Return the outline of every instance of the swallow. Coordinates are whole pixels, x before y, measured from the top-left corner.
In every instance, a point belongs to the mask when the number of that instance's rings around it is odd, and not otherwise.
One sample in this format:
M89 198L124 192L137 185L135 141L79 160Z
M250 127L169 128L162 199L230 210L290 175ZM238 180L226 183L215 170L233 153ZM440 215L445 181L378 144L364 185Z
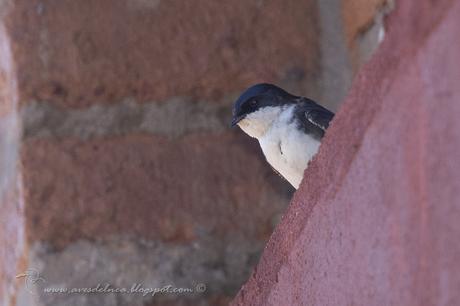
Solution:
M244 91L234 104L233 109L231 126L239 126L245 133L259 141L260 146L267 161L277 173L288 181L297 190L303 178L303 174L310 161L318 151L322 140L329 125L334 116L332 112L308 98L294 95L272 84L263 83L252 86Z

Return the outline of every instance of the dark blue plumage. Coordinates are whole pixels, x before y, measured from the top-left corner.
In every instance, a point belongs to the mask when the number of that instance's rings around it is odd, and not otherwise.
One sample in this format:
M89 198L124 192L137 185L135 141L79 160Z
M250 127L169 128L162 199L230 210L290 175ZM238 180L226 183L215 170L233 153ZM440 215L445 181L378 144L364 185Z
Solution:
M233 111L232 126L234 126L249 114L258 110L264 107L270 106L274 107L292 104L297 104L295 111L295 116L299 123L299 127L306 133L313 134L315 137L322 138L323 135L334 115L333 113L310 99L293 95L278 87L272 84L265 83L261 83L252 86L244 91L234 104Z

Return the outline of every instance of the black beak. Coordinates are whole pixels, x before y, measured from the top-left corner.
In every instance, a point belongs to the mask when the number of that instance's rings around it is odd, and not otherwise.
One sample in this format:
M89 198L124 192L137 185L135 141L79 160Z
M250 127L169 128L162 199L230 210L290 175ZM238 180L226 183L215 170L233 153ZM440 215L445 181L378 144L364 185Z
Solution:
M246 115L240 115L242 116L237 116L233 117L231 124L231 127L233 127L239 123L237 122L239 122L243 119L244 119Z

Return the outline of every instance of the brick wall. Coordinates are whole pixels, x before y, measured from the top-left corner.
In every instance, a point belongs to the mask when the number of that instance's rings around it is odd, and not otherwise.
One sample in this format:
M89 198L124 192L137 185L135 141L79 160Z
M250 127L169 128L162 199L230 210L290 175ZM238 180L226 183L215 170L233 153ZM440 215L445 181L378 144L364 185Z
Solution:
M351 57L348 35L355 38L355 32L365 33L378 10L366 10L366 23L344 29L345 11L339 1L233 1L229 4L208 1L106 0L58 1L19 0L1 2L0 95L1 205L4 213L0 214L0 290L2 305L152 305L170 303L176 305L225 305L244 283L292 194L292 189L272 171L263 159L257 144L239 131L228 129L231 104L240 91L257 81L274 82L293 92L314 98L335 110L348 88L357 65ZM27 269L38 270L48 286L87 287L106 281L115 286L128 286L137 281L154 287L170 284L187 287L202 283L207 285L206 293L186 297L174 295L152 299L112 294L98 295L44 295L41 287L25 288L23 279L13 278ZM358 57L359 65L366 59Z

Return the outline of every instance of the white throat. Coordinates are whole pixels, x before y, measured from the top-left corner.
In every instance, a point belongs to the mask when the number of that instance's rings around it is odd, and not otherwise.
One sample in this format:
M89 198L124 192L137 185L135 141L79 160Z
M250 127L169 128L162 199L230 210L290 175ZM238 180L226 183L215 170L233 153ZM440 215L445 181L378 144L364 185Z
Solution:
M278 107L264 107L248 115L242 120L237 124L244 132L250 136L258 139L264 135L283 110L282 108Z
M320 141L299 129L293 119L295 105L283 107L267 107L249 115L238 124L247 134L258 139L262 150L269 164L297 189L302 181L304 171L310 161L317 152L320 145Z

